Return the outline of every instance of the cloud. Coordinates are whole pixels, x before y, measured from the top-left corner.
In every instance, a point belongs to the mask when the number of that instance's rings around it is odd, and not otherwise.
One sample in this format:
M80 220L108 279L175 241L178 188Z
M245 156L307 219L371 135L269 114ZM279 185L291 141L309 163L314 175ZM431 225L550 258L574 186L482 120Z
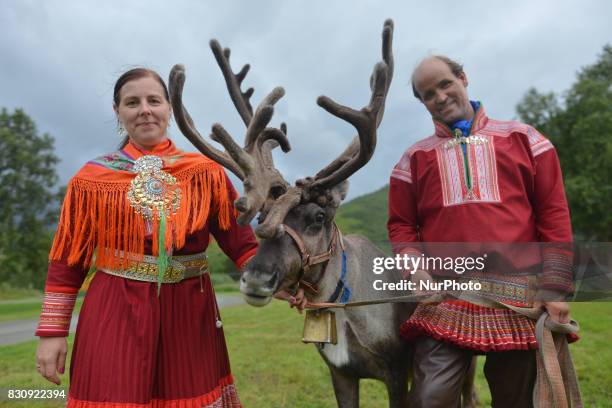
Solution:
M319 0L307 2L240 2L160 1L48 1L6 1L0 3L0 26L4 27L0 42L0 106L11 109L22 107L37 122L40 131L50 133L56 140L56 150L62 161L58 169L63 183L88 159L114 149L120 139L111 107L113 82L124 70L136 65L150 66L166 78L173 63L186 64L185 102L203 135L207 135L213 122L220 122L241 142L244 136L244 128L231 102L207 42L213 37L232 49L232 63L236 71L246 62L253 64L245 85L255 87L255 104L275 86L283 86L288 94L278 103L273 123L287 122L293 151L286 155L276 152L275 161L290 180L312 174L336 157L356 134L352 127L319 108L314 101L322 93L350 107L361 108L369 99L368 79L373 66L380 58L380 35L384 18L392 17L395 22L394 50L396 67L394 81L388 97L386 115L379 131L377 149L371 163L352 177L349 198L374 190L386 183L392 167L406 147L431 133L432 125L426 112L412 96L408 77L419 59L432 52L446 53L463 61L468 75L470 96L483 101L490 115L501 119L515 117L515 106L529 87L558 92L568 89L581 66L592 63L612 34L608 18L612 13L612 3L591 1L576 3L571 1L509 2L494 5L483 0L459 4L451 1L417 5L410 2L326 2ZM171 132L180 147L193 150L173 126Z

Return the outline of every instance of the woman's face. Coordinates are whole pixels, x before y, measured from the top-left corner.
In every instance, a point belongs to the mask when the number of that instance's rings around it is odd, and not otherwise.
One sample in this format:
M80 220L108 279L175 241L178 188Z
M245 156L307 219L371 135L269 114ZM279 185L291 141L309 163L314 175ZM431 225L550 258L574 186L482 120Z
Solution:
M171 112L171 107L165 96L163 87L156 79L150 76L147 76L126 82L119 91L119 104L114 106L120 122L127 132L131 140L137 145L144 148L152 148L165 139Z

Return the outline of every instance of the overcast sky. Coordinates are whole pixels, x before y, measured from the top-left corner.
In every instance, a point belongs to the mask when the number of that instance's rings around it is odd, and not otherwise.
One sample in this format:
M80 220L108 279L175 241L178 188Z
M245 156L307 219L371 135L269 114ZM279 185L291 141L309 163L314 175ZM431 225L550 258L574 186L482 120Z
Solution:
M115 149L120 140L112 107L112 88L117 77L127 69L141 65L157 70L165 79L174 63L183 63L187 69L184 101L202 134L208 135L212 123L220 121L241 144L244 136L244 128L229 98L223 80L207 42L213 37L232 50L232 64L236 72L247 62L253 66L244 84L255 87L254 104L275 86L284 86L287 95L278 103L272 124L287 121L292 152L274 154L277 165L289 181L313 174L336 157L352 139L355 129L316 106L316 97L324 93L339 102L359 109L369 101L368 79L374 64L380 59L380 37L384 19L391 17L395 23L394 46L395 72L373 160L351 178L350 199L386 185L391 169L409 145L431 134L433 127L425 108L412 96L409 84L410 73L420 59L431 53L445 53L463 63L469 80L469 97L483 101L488 115L500 119L516 118L515 107L529 86L544 92L568 90L580 68L594 62L605 43L612 43L612 1L438 1L434 2L330 1L172 1L52 1L0 0L0 107L24 109L36 122L39 130L55 137L61 182L65 183L87 160ZM169 133L181 148L193 150L173 123Z

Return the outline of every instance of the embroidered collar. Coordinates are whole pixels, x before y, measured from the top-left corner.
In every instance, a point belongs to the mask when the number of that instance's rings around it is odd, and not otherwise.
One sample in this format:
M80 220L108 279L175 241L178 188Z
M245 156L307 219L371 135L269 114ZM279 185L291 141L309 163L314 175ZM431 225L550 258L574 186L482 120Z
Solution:
M488 120L488 118L484 110L482 103L478 102L470 102L474 105L475 103L479 104L477 108L471 124L470 134L474 134L485 126ZM433 121L435 129L435 134L439 137L445 138L449 138L454 136L452 129L446 124L440 121L434 119Z

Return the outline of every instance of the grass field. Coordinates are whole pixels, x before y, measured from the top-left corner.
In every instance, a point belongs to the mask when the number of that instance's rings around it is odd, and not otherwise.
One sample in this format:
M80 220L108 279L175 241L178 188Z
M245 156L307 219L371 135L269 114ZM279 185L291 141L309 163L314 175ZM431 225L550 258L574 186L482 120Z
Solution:
M303 318L284 304L275 300L270 306L261 309L244 306L226 308L222 312L231 361L241 399L246 407L267 408L291 407L316 408L335 407L333 392L327 368L312 345L305 345L300 342ZM612 407L612 348L609 340L612 333L612 303L572 304L573 315L580 322L582 339L571 347L579 377L586 407ZM51 388L52 384L44 382L34 370L34 357L36 342L27 342L16 345L0 347L0 389L15 388ZM386 407L386 397L383 385L374 381L362 381L361 394L361 407ZM481 360L477 380L482 406L489 406L490 400L482 372ZM46 402L4 403L9 407L62 407L61 402ZM66 386L67 376L64 377L62 386Z

